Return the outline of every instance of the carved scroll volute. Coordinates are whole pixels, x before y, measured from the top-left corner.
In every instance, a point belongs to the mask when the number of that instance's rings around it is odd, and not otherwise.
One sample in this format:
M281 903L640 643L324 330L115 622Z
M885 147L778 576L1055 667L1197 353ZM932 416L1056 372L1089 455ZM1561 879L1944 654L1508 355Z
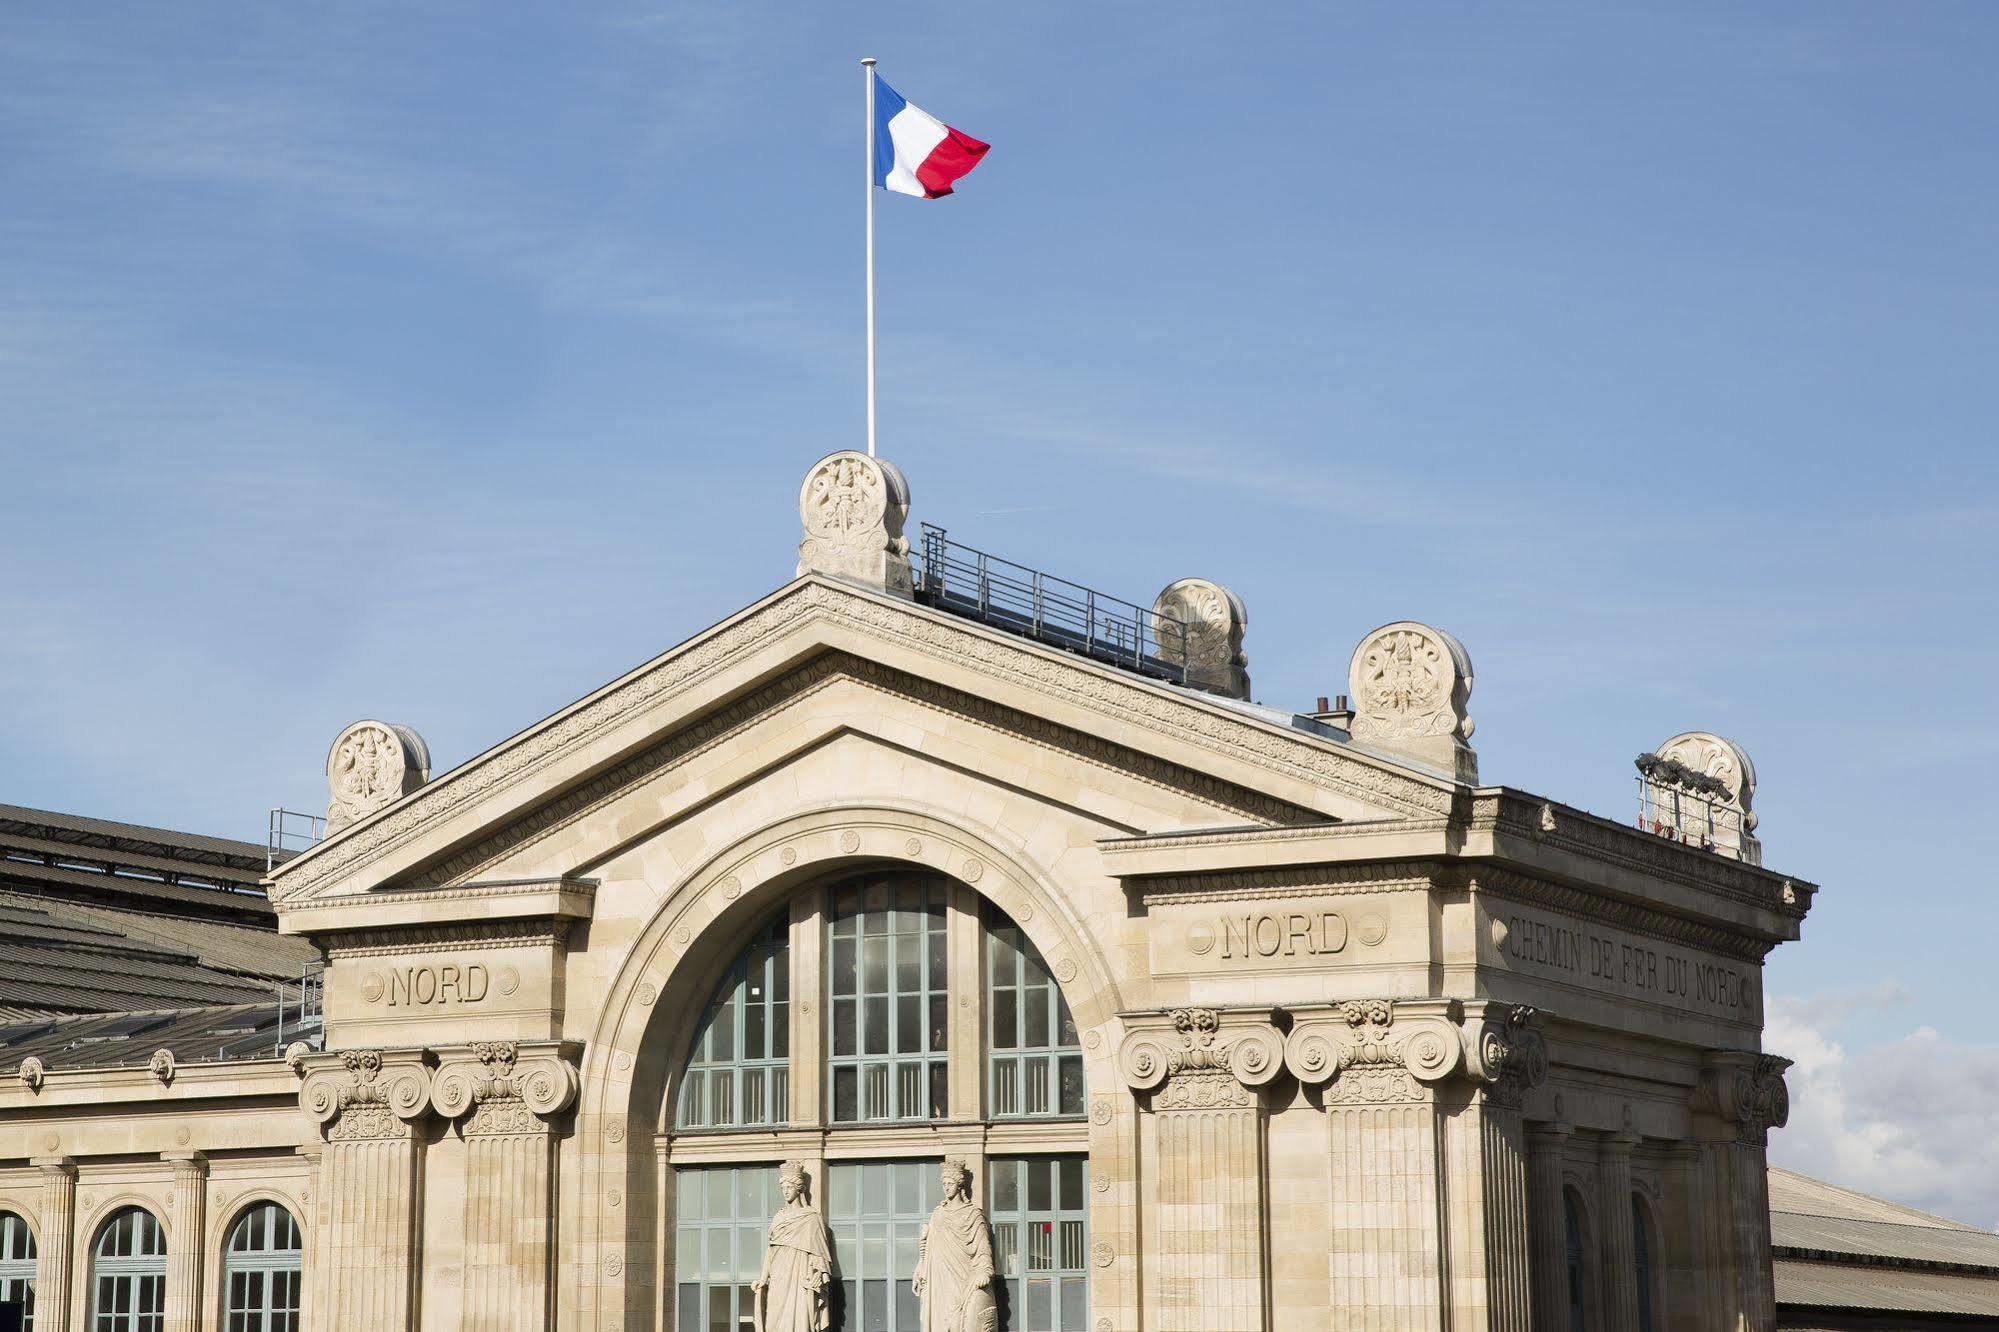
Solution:
M1492 1009L1482 1021L1464 1028L1464 1052L1468 1073L1486 1088L1487 1094L1500 1104L1517 1107L1526 1091L1546 1080L1549 1068L1545 1040L1533 1026L1535 1009L1524 1006L1509 1006Z
M1792 1062L1775 1055L1728 1052L1709 1055L1709 1065L1703 1069L1694 1100L1694 1108L1727 1122L1740 1142L1755 1145L1765 1144L1769 1128L1782 1126L1788 1121L1789 1097L1783 1074Z
M1153 1091L1165 1082L1171 1071L1171 1058L1177 1043L1173 1042L1170 1032L1163 1034L1155 1030L1136 1030L1128 1033L1119 1046L1117 1064L1129 1087L1138 1091Z

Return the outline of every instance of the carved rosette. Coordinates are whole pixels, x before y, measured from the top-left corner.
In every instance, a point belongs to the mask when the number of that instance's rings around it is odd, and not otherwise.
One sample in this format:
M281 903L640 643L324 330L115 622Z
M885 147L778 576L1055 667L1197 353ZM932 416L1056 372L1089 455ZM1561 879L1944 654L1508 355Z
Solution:
M1249 698L1250 684L1242 642L1247 623L1246 611L1239 597L1225 586L1205 579L1185 578L1168 585L1156 598L1153 610L1156 617L1183 627L1184 643L1177 641L1170 627L1162 624L1156 632L1159 656L1170 661L1185 661L1187 683L1241 699Z
M1788 1122L1789 1100L1784 1075L1792 1061L1775 1055L1728 1052L1710 1055L1695 1093L1694 1108L1728 1124L1737 1142L1751 1146L1766 1146L1768 1130Z
M430 759L425 741L411 728L374 720L363 720L346 727L336 738L328 754L326 769L330 795L327 817L327 832L334 832L373 813L423 785L428 780Z
M573 1103L580 1085L575 1065L554 1045L524 1049L514 1041L477 1042L448 1056L435 1076L432 1103L439 1114L447 1120L463 1119L459 1131L468 1138L490 1136L546 1133L550 1121Z
M855 450L842 450L824 457L808 471L800 490L799 509L803 532L797 569L799 575L815 572L852 580L908 598L913 592L908 540L902 535L910 504L908 485L895 465Z
M1156 1014L1127 1016L1128 1033L1118 1051L1118 1066L1133 1090L1155 1092L1155 1109L1252 1108L1257 1102L1256 1089L1273 1080L1284 1066L1284 1042L1264 1011L1237 1013L1203 1008L1182 1008Z
M1285 1064L1302 1083L1327 1083L1326 1101L1338 1104L1386 1104L1430 1102L1433 1086L1459 1069L1464 1057L1458 1026L1445 1013L1412 1011L1386 999L1343 1002L1323 1015L1296 1022L1285 1046Z
M1468 743L1475 727L1467 709L1473 686L1472 662L1461 643L1449 633L1418 622L1404 621L1384 626L1365 637L1354 651L1349 670L1350 701L1354 711L1351 732L1354 738L1398 751L1447 770L1462 780L1476 780L1476 757Z
M329 1142L407 1138L412 1124L429 1110L432 1078L418 1051L385 1052L377 1049L352 1049L314 1056L302 1062L307 1071L299 1092L302 1109L318 1124Z

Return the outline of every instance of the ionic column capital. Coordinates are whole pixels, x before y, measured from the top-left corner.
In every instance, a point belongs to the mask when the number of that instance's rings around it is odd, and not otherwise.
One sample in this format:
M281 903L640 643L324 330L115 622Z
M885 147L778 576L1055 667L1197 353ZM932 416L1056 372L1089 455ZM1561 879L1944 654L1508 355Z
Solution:
M441 1062L432 1086L432 1106L447 1121L465 1117L461 1130L466 1136L547 1131L551 1120L574 1103L580 1087L576 1044L565 1042L484 1041L438 1051Z
M1212 1106L1253 1106L1254 1090L1272 1081L1284 1067L1284 1039L1272 1022L1273 1012L1267 1009L1222 1010L1190 1007L1120 1016L1128 1032L1118 1048L1117 1066L1129 1086L1136 1091L1161 1090L1159 1108L1206 1108Z
M1345 1102L1431 1100L1432 1089L1455 1077L1469 1078L1494 1103L1516 1109L1524 1092L1545 1078L1548 1065L1545 1042L1530 1026L1535 1010L1511 1005L1477 1005L1468 1012L1462 1001L1433 999L1371 999L1293 1011L1296 1020L1286 1044L1286 1065L1302 1083L1332 1083L1328 1096Z
M321 1053L303 1058L299 1066L304 1078L300 1088L300 1106L319 1125L329 1141L407 1136L408 1126L429 1113L432 1073L422 1049L385 1050L364 1048Z
M1792 1062L1775 1055L1734 1051L1711 1051L1704 1055L1700 1076L1691 1104L1696 1113L1726 1125L1726 1135L1745 1145L1764 1146L1770 1127L1782 1127L1788 1120L1789 1098L1783 1075Z

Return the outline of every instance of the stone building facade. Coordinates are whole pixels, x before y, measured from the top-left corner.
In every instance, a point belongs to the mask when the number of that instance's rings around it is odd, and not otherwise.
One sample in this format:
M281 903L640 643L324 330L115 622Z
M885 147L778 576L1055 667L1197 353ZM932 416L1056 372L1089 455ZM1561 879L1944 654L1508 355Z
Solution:
M274 1056L90 1070L41 1059L0 1085L0 1223L24 1235L38 1329L746 1329L781 1161L800 1161L833 1243L832 1326L906 1332L923 1324L909 1281L943 1157L963 1158L991 1228L1000 1326L1054 1332L1288 1332L1292 1329L1771 1329L1774 1320L1763 1135L1785 1117L1784 1061L1762 1052L1762 958L1798 932L1814 887L1761 866L1747 757L1722 738L1682 734L1651 769L1644 829L1481 780L1470 735L1471 658L1447 632L1408 621L1363 636L1350 662L1350 704L1301 714L1249 702L1243 603L1218 584L1183 578L1123 631L1057 632L1054 595L1037 577L1029 605L951 589L943 540L910 558L907 484L888 463L841 452L807 474L798 577L757 603L437 778L409 729L370 721L344 733L328 763L339 830L274 873L268 887L283 930L325 950L324 1044ZM254 1276L264 1322L239 1321Z

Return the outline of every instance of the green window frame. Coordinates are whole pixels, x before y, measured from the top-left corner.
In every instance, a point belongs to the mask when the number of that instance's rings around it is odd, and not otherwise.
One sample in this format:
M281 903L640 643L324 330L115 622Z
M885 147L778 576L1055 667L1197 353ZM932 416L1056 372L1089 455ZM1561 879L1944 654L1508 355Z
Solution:
M753 1327L753 1283L761 1270L770 1219L782 1202L776 1166L684 1167L676 1168L675 1332L750 1332Z
M302 1240L298 1222L290 1211L276 1202L263 1201L246 1207L232 1224L224 1244L223 1269L225 1332L299 1332L302 1300Z
M676 1124L681 1129L724 1129L789 1122L789 1011L790 959L788 916L781 911L739 955L711 998L698 1026L677 1099Z
M833 1328L871 1332L921 1332L920 1303L912 1287L921 1233L931 1211L942 1201L941 1159L828 1163L827 1170L826 1213L833 1244L836 1293Z
M35 1315L35 1286L37 1249L34 1237L24 1218L12 1212L0 1211L0 1301L20 1302L23 1307L22 1332L33 1332Z
M832 888L826 965L827 1057L827 1118L833 1124L948 1118L949 979L946 882L940 876L902 873L846 881Z
M165 1236L156 1217L140 1207L125 1207L112 1214L100 1227L92 1252L92 1332L163 1332L166 1273Z
M1088 1325L1088 1275L1087 1158L1083 1155L992 1157L988 1166L987 1213L993 1229L995 1266L1002 1296L1001 1327L1011 1332L1084 1332Z
M982 920L986 944L986 1001L988 1060L987 1113L993 1119L1081 1117L1084 1113L1084 1077L1078 1030L1065 998L1039 951L1014 921L989 905Z

